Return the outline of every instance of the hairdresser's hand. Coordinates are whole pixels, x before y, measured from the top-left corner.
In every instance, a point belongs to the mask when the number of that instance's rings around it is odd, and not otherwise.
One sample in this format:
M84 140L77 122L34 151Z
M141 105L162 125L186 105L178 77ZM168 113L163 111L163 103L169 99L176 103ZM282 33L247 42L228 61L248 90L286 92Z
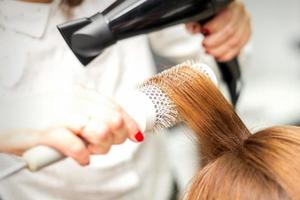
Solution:
M71 128L73 131L78 133L88 143L87 148L91 154L104 154L108 152L113 144L120 144L124 143L126 139L130 139L134 142L141 142L143 139L143 135L140 133L138 125L135 122L121 107L109 98L105 97L94 91L85 89L82 96L87 99L86 106L83 106L84 114L90 118L87 123L80 127L76 127L79 124L73 123L75 127Z
M84 165L88 164L90 154L104 154L108 152L113 144L122 144L127 138L137 143L143 139L138 127L134 120L119 106L110 99L99 94L93 91L81 88L77 88L74 92L66 91L62 93L50 93L35 97L31 109L24 108L31 105L32 98L28 99L27 103L21 106L24 110L17 109L16 115L12 112L8 115L13 116L15 129L0 134L0 152L14 153L20 155L30 148L40 144L49 146L55 148L67 156L74 158L79 164ZM38 127L34 126L38 123ZM23 103L25 98L22 98Z
M251 28L250 17L245 8L242 2L236 0L212 19L206 23L202 27L197 23L190 23L186 25L188 30L192 33L196 34L202 32L206 36L203 42L203 46L208 54L214 56L217 60L221 62L225 62L230 60L238 55L251 36Z

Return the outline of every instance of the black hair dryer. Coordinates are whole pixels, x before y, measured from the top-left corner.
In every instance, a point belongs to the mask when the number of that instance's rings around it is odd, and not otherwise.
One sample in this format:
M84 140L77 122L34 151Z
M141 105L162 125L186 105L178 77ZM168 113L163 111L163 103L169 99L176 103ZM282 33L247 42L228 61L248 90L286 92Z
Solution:
M202 23L211 18L217 13L234 0L117 0L100 14L100 12L88 18L77 19L58 26L60 32L69 46L82 64L87 65L107 47L115 43L120 40L141 34L147 33L170 26L191 21L198 21ZM240 73L237 58L227 63L218 63L224 79L228 86L233 104L235 104L239 94L237 84L240 78Z

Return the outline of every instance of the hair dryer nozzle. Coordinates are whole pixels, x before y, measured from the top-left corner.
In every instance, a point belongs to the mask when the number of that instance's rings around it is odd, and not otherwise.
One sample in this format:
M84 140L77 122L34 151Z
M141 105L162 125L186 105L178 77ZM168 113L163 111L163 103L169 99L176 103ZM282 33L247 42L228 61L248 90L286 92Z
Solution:
M67 23L60 25L57 26L58 29L66 42L75 55L83 65L87 65L94 57L92 57L88 58L79 54L74 50L72 45L71 40L73 33L80 29L91 22L90 21L88 18L83 18L77 20L71 21Z
M103 51L103 49L109 46L115 42L114 38L104 17L101 13L97 13L97 14L89 18L84 18L68 22L64 24L57 26L60 32L67 43L76 56L83 65L87 65L89 63Z

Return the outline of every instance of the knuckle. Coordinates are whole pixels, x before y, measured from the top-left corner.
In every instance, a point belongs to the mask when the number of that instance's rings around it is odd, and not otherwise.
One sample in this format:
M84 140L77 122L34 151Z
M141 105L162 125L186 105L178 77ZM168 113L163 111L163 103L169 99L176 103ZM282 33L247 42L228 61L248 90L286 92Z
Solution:
M225 35L228 36L228 37L233 35L235 31L233 25L228 25L228 26L225 30Z
M230 57L226 55L227 56L225 56L221 58L223 62L224 61L228 61L230 58Z
M222 56L222 52L214 50L212 50L210 51L210 55L211 55L216 58L221 57Z
M217 24L215 20L214 22L213 18L210 22L209 20L206 24L204 24L203 28L206 29L207 29L213 32L215 30L217 30Z
M109 129L105 129L104 131L95 133L95 141L96 139L95 143L105 143L110 142L111 136L111 131L110 133Z
M104 143L109 142L109 138L110 138L108 133L104 133L96 135L98 136L97 139L96 143Z
M90 145L88 149L91 154L98 154L100 147L97 145Z
M202 43L202 44L207 50L210 46L210 44L209 40L205 39L204 39Z
M88 165L89 161L89 156L87 155L83 155L79 158L78 159L78 163L79 161L80 165L84 166Z
M114 144L121 144L125 142L126 141L126 137L116 137L114 140Z
M107 154L110 150L111 146L106 146L108 147L103 147L99 148L99 149L98 153L101 154Z
M223 55L223 60L226 61L231 60L236 54L237 53L233 52L228 54L224 56Z
M98 143L102 141L107 140L108 136L108 135L110 132L110 130L107 124L100 125L99 123L99 126L95 126L92 128L87 128L84 132L83 136L88 140L93 143Z
M88 138L90 135L90 130L89 132L88 127L86 127L81 131L80 135L84 138Z
M235 37L233 38L232 38L229 44L230 47L233 48L238 46L240 42L240 38L236 37Z
M117 130L115 129L119 129L123 127L124 123L123 117L120 115L116 115L118 116L115 116L111 124L112 128L112 129Z
M98 144L102 143L107 140L108 137L106 133L96 133L98 132L94 133L93 138L93 142L91 143Z
M78 143L74 143L70 148L70 150L72 154L77 155L81 153L84 149L83 145Z

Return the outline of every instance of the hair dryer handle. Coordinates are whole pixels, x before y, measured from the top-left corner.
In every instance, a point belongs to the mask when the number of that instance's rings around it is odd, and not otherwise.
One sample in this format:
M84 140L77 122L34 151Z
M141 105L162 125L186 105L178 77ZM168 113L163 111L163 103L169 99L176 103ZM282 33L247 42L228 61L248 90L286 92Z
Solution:
M226 62L217 62L219 69L221 72L223 80L226 82L230 95L232 103L235 106L239 97L242 84L241 79L241 75L240 66L237 57L236 57L231 60Z
M217 62L218 67L221 72L222 76L222 78L225 82L228 88L233 106L235 106L238 100L240 93L242 83L241 82L241 72L239 63L237 57L236 57L231 60L226 62ZM198 21L201 25L204 24L214 18L214 16L211 16L211 17Z

